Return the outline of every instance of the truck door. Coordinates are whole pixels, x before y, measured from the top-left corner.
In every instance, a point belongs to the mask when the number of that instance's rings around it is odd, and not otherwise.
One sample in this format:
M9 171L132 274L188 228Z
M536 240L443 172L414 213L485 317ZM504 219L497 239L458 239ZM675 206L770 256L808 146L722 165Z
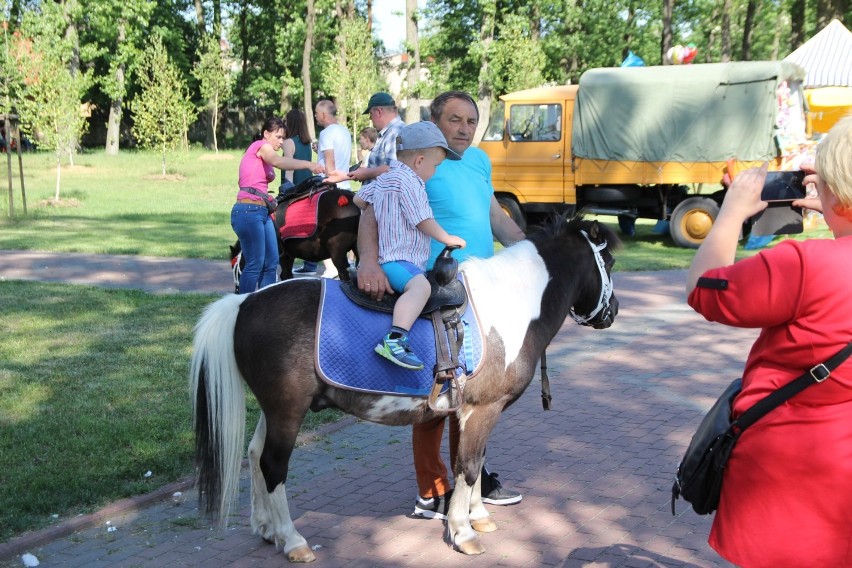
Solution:
M562 101L545 103L537 102L523 102L511 103L508 114L507 125L508 148L506 154L506 181L522 198L522 202L563 204L564 168L571 158L566 153L566 134L563 130L563 114L565 110Z

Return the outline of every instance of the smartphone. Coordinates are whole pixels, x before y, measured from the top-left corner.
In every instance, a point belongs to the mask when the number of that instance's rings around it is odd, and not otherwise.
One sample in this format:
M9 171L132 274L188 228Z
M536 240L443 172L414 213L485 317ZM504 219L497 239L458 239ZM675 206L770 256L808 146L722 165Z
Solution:
M806 197L806 192L803 182L805 175L804 171L774 171L768 172L761 194L761 200L766 202L783 201L790 201Z

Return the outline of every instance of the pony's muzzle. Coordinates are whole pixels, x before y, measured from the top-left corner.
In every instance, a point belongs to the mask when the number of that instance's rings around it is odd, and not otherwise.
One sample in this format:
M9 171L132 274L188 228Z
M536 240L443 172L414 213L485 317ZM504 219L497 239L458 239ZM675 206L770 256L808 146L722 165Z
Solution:
M598 316L588 323L595 329L606 329L612 325L617 314L619 305L617 297L613 294L608 305L599 312Z

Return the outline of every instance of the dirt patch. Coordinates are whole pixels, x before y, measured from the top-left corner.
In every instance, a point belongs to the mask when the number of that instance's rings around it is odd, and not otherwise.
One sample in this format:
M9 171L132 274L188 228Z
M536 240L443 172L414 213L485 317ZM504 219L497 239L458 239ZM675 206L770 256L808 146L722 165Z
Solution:
M69 208L70 207L79 207L81 204L79 200L72 198L60 198L59 200L53 199L46 199L38 201L37 206L40 207Z
M209 154L204 154L199 157L199 161L206 161L233 160L234 156L230 154L224 153L207 153Z
M160 174L152 175L145 176L142 178L146 180L159 181L182 181L187 180L185 176L181 174L168 174L164 175Z

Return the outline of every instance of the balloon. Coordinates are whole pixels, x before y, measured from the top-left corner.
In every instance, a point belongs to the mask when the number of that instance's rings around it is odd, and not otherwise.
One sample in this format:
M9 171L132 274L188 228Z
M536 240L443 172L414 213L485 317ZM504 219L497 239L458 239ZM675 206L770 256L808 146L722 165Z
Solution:
M685 47L679 44L672 47L666 52L666 61L671 64L675 65L691 63L697 54L697 47L691 43Z
M687 64L692 63L697 53L697 47L694 46L694 44L688 44L684 50L682 58L682 63Z

